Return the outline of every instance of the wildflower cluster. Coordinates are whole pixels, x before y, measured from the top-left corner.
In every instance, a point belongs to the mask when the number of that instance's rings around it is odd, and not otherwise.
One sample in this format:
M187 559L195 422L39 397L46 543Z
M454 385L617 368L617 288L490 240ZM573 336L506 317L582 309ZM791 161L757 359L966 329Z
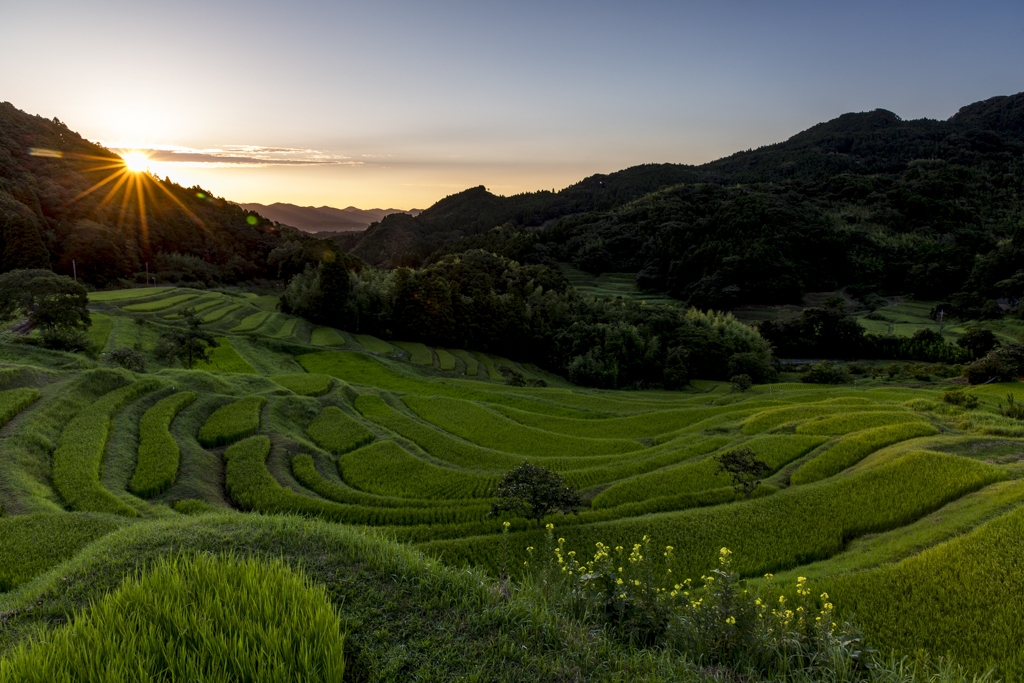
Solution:
M645 645L658 644L684 651L707 664L751 668L764 671L797 668L803 671L840 667L848 670L857 667L862 649L859 638L837 620L826 592L813 600L805 577L798 578L793 601L781 594L769 573L759 591L750 591L732 568L732 552L726 547L720 548L716 566L699 580L673 578L674 548L670 545L652 556L648 537L628 548L597 543L590 559L578 559L575 551L565 549L565 538L554 539L553 525L547 527L551 562L544 566L544 584L549 597L553 588L561 607L570 609L576 616L599 622L616 635L632 643Z

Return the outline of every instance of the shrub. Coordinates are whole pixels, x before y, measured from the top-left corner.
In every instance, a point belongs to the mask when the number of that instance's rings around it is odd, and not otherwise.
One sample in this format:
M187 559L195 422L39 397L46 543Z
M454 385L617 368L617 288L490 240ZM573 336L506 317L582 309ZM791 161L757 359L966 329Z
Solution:
M107 356L106 361L107 365L121 367L134 372L142 374L146 372L146 364L145 357L139 352L134 349L126 347L120 347L112 350Z
M114 513L135 517L138 512L102 487L99 480L101 467L112 418L125 404L161 386L161 382L150 380L134 383L106 394L72 419L63 430L53 455L53 479L55 487L67 505L72 509Z
M847 373L840 367L828 362L820 362L813 365L809 371L801 378L801 382L807 383L824 384L841 384L850 381Z
M374 434L361 424L338 408L334 406L325 407L315 420L311 423L306 432L310 437L320 448L339 455L346 453L371 442L374 438Z
M1024 405L1015 402L1015 398L1012 392L1006 394L1006 407L999 407L999 414L1007 418L1018 420L1024 420Z
M506 365L499 365L498 368L499 371L505 379L505 384L509 386L521 387L526 386L526 381L524 376L519 372L510 366Z
M267 400L261 396L251 396L219 408L209 417L200 430L198 436L199 443L206 447L217 447L225 445L255 433L259 429L261 409Z
M741 374L739 375L734 375L730 380L733 392L746 392L753 386L753 382L750 376L745 374Z
M941 400L952 405L956 405L969 410L976 408L979 404L979 399L975 395L962 390L946 391L941 397Z
M170 423L179 412L196 399L196 394L192 392L181 392L164 398L145 413L140 421L140 439L136 469L129 486L130 490L141 497L147 498L157 495L172 485L177 474L180 454L179 446L169 431Z
M253 560L203 554L162 558L147 573L128 578L121 587L74 617L68 625L44 632L17 647L0 662L0 679L30 682L85 680L113 680L192 680L219 681L294 680L332 682L342 680L344 669L344 631L323 585L316 586L278 560Z

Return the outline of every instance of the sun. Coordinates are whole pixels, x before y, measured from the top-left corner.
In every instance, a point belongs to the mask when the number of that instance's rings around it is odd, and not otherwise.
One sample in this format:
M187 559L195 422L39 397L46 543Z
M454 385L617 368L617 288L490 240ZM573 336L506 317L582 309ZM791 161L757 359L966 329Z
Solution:
M138 173L146 171L148 168L148 156L142 152L133 151L122 155L125 164L128 170Z

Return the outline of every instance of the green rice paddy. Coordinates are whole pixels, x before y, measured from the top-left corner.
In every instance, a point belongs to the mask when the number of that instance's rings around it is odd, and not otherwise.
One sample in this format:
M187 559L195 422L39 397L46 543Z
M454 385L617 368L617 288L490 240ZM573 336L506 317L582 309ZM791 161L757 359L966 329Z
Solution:
M35 354L0 366L0 617L0 679L41 680L90 666L76 653L89 641L116 667L136 656L163 663L154 643L175 642L173 633L135 628L132 609L162 610L164 625L186 620L187 602L231 595L259 596L240 610L220 613L201 627L247 639L268 628L277 651L232 655L240 670L269 665L297 632L315 645L322 667L362 680L416 679L405 664L415 662L424 680L603 680L590 647L610 666L676 673L638 676L635 680L691 680L667 663L657 664L593 631L569 636L547 607L502 596L494 577L501 567L522 567L545 537L529 519L487 516L497 483L505 471L525 461L547 465L579 487L586 503L577 516L548 515L566 548L587 555L599 543L629 547L646 535L656 547L673 545L679 581L707 573L723 546L734 552L734 567L755 586L765 573L809 577L816 592L828 592L840 616L856 620L871 647L895 656L950 655L971 674L993 668L1004 681L1024 681L1024 587L1018 567L1024 564L1024 424L997 413L1007 392L1024 399L1019 383L970 388L982 403L969 412L937 400L945 388L915 388L877 378L851 386L776 385L733 394L723 383L701 382L682 392L508 387L496 367L516 360L356 335L357 351L342 333L276 313L268 298L228 298L206 316L220 343L210 363L191 370L163 365L152 350L175 321L140 314L183 305L199 294L167 288L102 294L93 347L136 346L147 358L148 374L102 368L85 356ZM751 449L771 470L748 501L717 468L716 455L740 447ZM550 634L549 656L500 643L510 620ZM486 637L461 651L450 638L487 609ZM519 663L521 674L480 672L478 651ZM555 650L561 662L586 662L584 676L546 669ZM315 681L299 659L285 657L280 670ZM298 606L317 617L285 628ZM281 613L278 626L266 621L267 609ZM146 601L156 591L167 596L159 606ZM182 658L182 671L201 671Z

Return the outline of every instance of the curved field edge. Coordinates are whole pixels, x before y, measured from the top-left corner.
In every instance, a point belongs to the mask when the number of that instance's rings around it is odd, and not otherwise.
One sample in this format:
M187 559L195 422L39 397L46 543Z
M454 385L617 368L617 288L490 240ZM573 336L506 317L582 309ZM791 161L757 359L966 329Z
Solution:
M426 680L598 680L610 674L618 680L688 680L694 669L678 658L630 650L597 633L563 621L539 600L523 593L504 598L481 570L453 570L406 546L351 527L288 516L252 516L229 512L132 525L95 542L73 559L10 594L0 595L0 611L9 615L0 635L0 654L7 654L44 624L54 623L118 588L123 578L147 569L163 557L184 552L220 554L228 546L239 556L281 561L288 566L301 569L310 581L326 586L328 600L344 613L346 627L345 670L355 680L376 680L393 668L395 652L401 652L402 672Z

